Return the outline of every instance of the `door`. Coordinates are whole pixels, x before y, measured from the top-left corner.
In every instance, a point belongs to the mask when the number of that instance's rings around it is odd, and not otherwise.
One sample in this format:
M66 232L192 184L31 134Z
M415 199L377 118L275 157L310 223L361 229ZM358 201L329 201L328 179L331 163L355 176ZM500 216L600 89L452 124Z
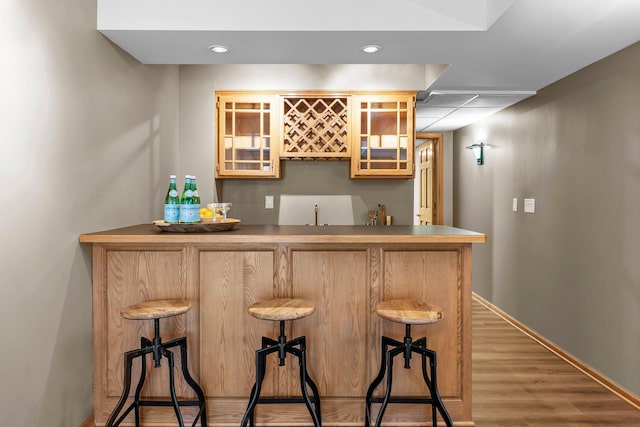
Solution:
M441 171L442 147L442 134L416 134L417 139L425 141L418 145L418 179L419 183L418 198L418 211L417 216L420 225L438 224L442 224L442 210L440 207L442 204L442 175Z

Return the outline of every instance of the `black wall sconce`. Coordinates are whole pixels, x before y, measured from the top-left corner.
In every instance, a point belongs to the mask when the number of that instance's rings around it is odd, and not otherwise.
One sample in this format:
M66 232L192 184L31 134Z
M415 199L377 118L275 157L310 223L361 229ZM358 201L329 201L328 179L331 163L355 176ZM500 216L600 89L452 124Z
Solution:
M483 165L483 153L485 145L485 144L481 142L482 143L475 143L471 145L466 147L466 149L471 149L476 157L477 165Z

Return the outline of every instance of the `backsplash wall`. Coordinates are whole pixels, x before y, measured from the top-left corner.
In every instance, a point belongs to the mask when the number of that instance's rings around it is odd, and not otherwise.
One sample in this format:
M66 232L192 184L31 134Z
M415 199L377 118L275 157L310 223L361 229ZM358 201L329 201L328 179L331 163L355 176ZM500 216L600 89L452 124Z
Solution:
M278 180L270 179L223 179L219 201L234 203L228 216L240 219L246 224L277 224L278 220L280 194L305 195L349 195L360 196L369 210L376 210L379 203L385 205L387 215L393 216L393 223L399 225L413 225L413 205L414 179L365 179L353 180L349 178L349 161L343 160L338 161L320 160L315 161L283 160L281 164L282 178ZM274 196L274 209L265 209L265 198L268 195ZM368 219L364 214L361 218L356 218L356 225L364 225ZM314 206L309 206L309 223L313 222L314 214Z

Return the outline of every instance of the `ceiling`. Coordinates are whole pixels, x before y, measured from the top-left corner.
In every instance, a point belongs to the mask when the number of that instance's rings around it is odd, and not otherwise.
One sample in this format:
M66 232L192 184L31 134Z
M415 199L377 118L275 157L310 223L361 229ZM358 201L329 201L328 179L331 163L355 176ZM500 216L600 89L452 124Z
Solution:
M320 2L308 0L245 0L238 2L215 0L191 0L180 2L172 0L98 0L97 29L144 64L448 64L445 70L432 84L417 91L416 131L437 132L457 129L533 95L540 89L588 65L640 40L640 0L348 0L324 0ZM383 50L374 54L365 54L360 48L367 44L379 45ZM226 54L213 54L210 45L224 45L230 49Z

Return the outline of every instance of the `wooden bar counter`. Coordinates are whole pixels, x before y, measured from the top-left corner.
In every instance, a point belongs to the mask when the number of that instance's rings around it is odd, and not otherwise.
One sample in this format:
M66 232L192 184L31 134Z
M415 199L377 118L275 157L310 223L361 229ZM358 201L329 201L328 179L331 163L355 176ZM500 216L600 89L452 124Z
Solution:
M194 304L187 314L160 321L163 341L187 335L190 371L206 393L209 426L239 426L254 379L254 353L263 335L277 337L278 323L255 319L247 314L247 307L258 300L276 297L296 297L314 301L318 310L312 315L288 324L287 337L307 335L309 371L318 385L322 401L323 426L362 426L364 422L364 395L379 367L381 334L402 340L404 327L375 316L375 303L384 299L408 297L428 301L443 308L444 319L433 325L413 327L413 337L427 336L428 346L438 352L438 381L441 394L456 426L473 426L471 407L471 276L472 242L486 242L486 235L445 226L275 226L239 225L232 231L205 233L168 233L150 223L80 236L80 242L92 244L93 270L94 371L94 421L102 427L122 392L122 353L140 346L140 336L152 336L153 323L122 319L119 312L127 305L158 298L187 298ZM304 405L257 405L256 424L266 426L308 426L312 423ZM289 396L299 393L297 366L291 358L285 367L278 368L275 357L268 366L262 396ZM384 415L385 426L430 426L430 411L422 405L391 404ZM414 357L411 371L397 365L394 374L394 395L426 395L418 358ZM170 408L143 408L143 426L175 426L175 416ZM167 366L152 371L142 394L149 396L167 396ZM190 396L184 382L177 382L177 395ZM185 422L194 417L187 413Z

